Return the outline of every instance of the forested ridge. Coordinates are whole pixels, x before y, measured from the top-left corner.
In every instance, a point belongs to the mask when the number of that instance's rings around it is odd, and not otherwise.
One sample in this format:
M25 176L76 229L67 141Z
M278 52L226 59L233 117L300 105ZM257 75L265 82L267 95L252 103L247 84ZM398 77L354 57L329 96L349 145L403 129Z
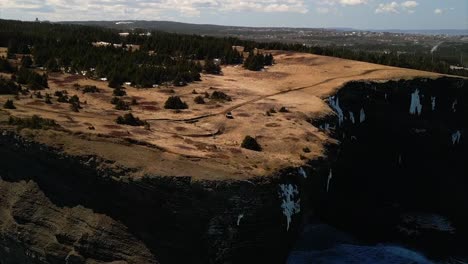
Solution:
M247 42L232 38L220 38L191 35L182 35L160 32L153 32L149 34L136 32L126 36L119 36L118 31L95 27L85 26L0 20L0 46L8 47L8 57L17 54L31 54L35 67L43 67L50 71L64 71L84 74L97 78L107 78L111 84L120 84L130 82L139 87L150 87L155 84L170 82L180 85L194 81L200 80L200 73L204 70L201 61L211 61L216 58L221 64L241 64L244 56L232 46L247 44ZM211 68L207 69L208 73L219 73ZM96 45L99 41L106 45ZM3 68L9 67L5 64Z
M135 30L126 36L120 36L117 30L92 26L46 23L24 22L8 20L0 20L0 46L8 48L9 57L15 54L32 54L33 66L43 67L49 71L63 71L83 74L96 78L107 78L113 87L129 81L136 87L151 87L156 84L171 83L175 85L182 85L199 80L202 72L217 74L222 73L219 64L243 64L247 70L260 70L265 66L274 62L268 53L264 57L252 56L252 52L255 48L264 49L297 51L400 67L468 76L468 71L450 69L450 63L438 60L434 61L426 54L415 54L381 53L330 47L312 47L299 44L288 44L276 42L261 43L229 37L224 38L194 35L184 35L164 32ZM251 55L245 58L234 46L243 46ZM0 70L8 72L12 70L5 61L0 61ZM98 46L92 43L104 42L109 44ZM215 58L218 64L212 63Z

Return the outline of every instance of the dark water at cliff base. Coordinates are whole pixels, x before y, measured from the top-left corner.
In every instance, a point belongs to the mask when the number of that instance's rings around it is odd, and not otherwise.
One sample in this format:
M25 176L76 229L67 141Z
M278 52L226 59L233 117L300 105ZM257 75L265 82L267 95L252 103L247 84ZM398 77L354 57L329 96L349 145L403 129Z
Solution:
M346 263L353 264L405 264L410 263L427 264L434 263L421 253L404 247L399 245L386 244L368 245L359 244L356 240L344 233L339 231L334 228L324 224L317 224L313 225L308 225L305 229L300 239L288 259L287 264L319 264L323 263L332 264Z

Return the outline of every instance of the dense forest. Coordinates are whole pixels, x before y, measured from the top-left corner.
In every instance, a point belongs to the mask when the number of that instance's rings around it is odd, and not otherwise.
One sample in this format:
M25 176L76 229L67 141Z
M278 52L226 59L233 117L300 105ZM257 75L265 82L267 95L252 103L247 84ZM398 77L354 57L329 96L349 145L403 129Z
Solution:
M0 20L0 46L8 47L8 57L18 54L23 54L23 69L32 66L43 67L49 71L62 71L85 74L95 78L107 78L112 86L118 86L125 82L129 82L138 87L151 87L156 84L170 83L180 85L199 80L201 71L214 74L222 73L219 66L212 63L215 58L220 64L240 64L244 61L242 54L232 47L245 42L232 38L219 38L156 32L149 34L143 34L135 32L127 36L120 36L117 31L94 27L45 23L36 23ZM0 65L1 71L13 71L6 60L1 60Z

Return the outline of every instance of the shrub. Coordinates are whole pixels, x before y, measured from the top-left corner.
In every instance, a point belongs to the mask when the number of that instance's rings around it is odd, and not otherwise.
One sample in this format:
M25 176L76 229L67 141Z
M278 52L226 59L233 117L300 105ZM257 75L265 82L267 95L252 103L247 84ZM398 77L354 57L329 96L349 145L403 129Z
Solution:
M86 85L85 87L84 85L83 92L82 90L83 94L90 93L98 93L101 91L95 86Z
M23 56L22 60L21 61L21 66L26 68L30 68L32 66L33 62L31 56Z
M285 113L290 111L285 107L284 106L280 108L279 112Z
M22 118L10 117L9 120L9 124L12 125L18 126L18 128L44 129L55 128L59 127L59 126L54 120L42 118L36 115L31 116L33 117L27 118Z
M247 149L255 151L261 151L262 149L261 147L256 140L256 139L250 136L246 136L243 141L241 145L241 147Z
M115 109L120 110L130 110L130 107L128 103L122 100L119 100L115 105Z
M8 80L2 77L0 77L0 94L11 94L16 95L21 89L21 87L20 86L15 84L12 80Z
M27 85L31 90L39 90L43 89L48 88L48 80L47 75L43 74L41 75L32 70L25 68L22 67L17 73L15 77L17 82L21 84Z
M205 64L204 62L203 70L208 74L220 74L221 72L221 67L217 64L215 63L213 59L207 59L209 58L205 59Z
M15 70L15 68L10 64L8 60L4 58L0 58L0 72L13 73Z
M210 97L211 99L218 100L230 101L232 100L230 96L229 96L223 92L219 91L214 91Z
M303 150L304 153L310 153L311 152L310 148L306 147L304 147Z
M59 96L57 100L59 102L64 103L68 103L69 98L68 95L61 95L63 96Z
M116 122L117 124L135 126L141 126L146 124L146 122L141 120L137 117L133 116L131 113L128 113L123 116L119 116L116 120Z
M74 112L79 112L79 108L80 109L82 108L79 106L80 105L74 102L73 102L71 103L70 104L70 109Z
M75 112L79 112L79 108L80 109L82 108L80 102L79 97L76 95L72 96L68 101L69 104L70 102L70 109Z
M4 105L3 107L6 109L16 109L12 100L7 100Z
M52 104L51 98L50 94L47 93L45 96L45 103L48 104Z
M179 98L181 97L175 96L170 96L165 103L165 109L187 109L188 107L188 105Z
M125 90L123 90L123 88L118 87L114 89L113 94L115 96L125 96L127 94Z
M114 89L121 88L121 83L123 83L115 78L113 78L109 81L108 86L111 88L116 88Z
M137 99L133 98L132 97L131 104L132 105L138 105L138 103Z
M194 102L197 104L205 104L204 97L200 96L198 96L194 98Z

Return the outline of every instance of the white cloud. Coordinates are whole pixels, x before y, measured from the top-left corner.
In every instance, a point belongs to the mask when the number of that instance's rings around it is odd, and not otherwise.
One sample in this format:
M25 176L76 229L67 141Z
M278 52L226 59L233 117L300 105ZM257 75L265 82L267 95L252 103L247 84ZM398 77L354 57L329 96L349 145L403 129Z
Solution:
M439 15L441 15L450 11L452 11L455 9L453 8L437 8L434 10L434 14Z
M320 5L334 6L335 5L340 4L344 6L352 6L366 4L368 3L368 0L319 0L315 2Z
M343 5L356 5L367 4L368 1L366 0L340 0L340 3Z
M399 13L398 9L399 5L397 2L393 2L389 3L383 3L379 4L379 5L375 11L375 13Z
M225 12L234 11L279 12L307 13L308 10L304 0L194 0L87 0L0 0L0 5L5 13L9 11L26 12L41 15L53 20L69 20L105 18L106 20L115 19L146 19L151 20L169 16L175 12L186 17L200 16L202 11L218 11Z
M418 2L414 1L406 1L402 3L401 2L401 6L405 8L409 8L408 9L417 7L419 4Z
M413 9L420 5L417 1L406 1L399 3L394 1L390 3L383 3L379 4L375 11L375 13L391 13L398 14L402 11L412 14L416 11Z

